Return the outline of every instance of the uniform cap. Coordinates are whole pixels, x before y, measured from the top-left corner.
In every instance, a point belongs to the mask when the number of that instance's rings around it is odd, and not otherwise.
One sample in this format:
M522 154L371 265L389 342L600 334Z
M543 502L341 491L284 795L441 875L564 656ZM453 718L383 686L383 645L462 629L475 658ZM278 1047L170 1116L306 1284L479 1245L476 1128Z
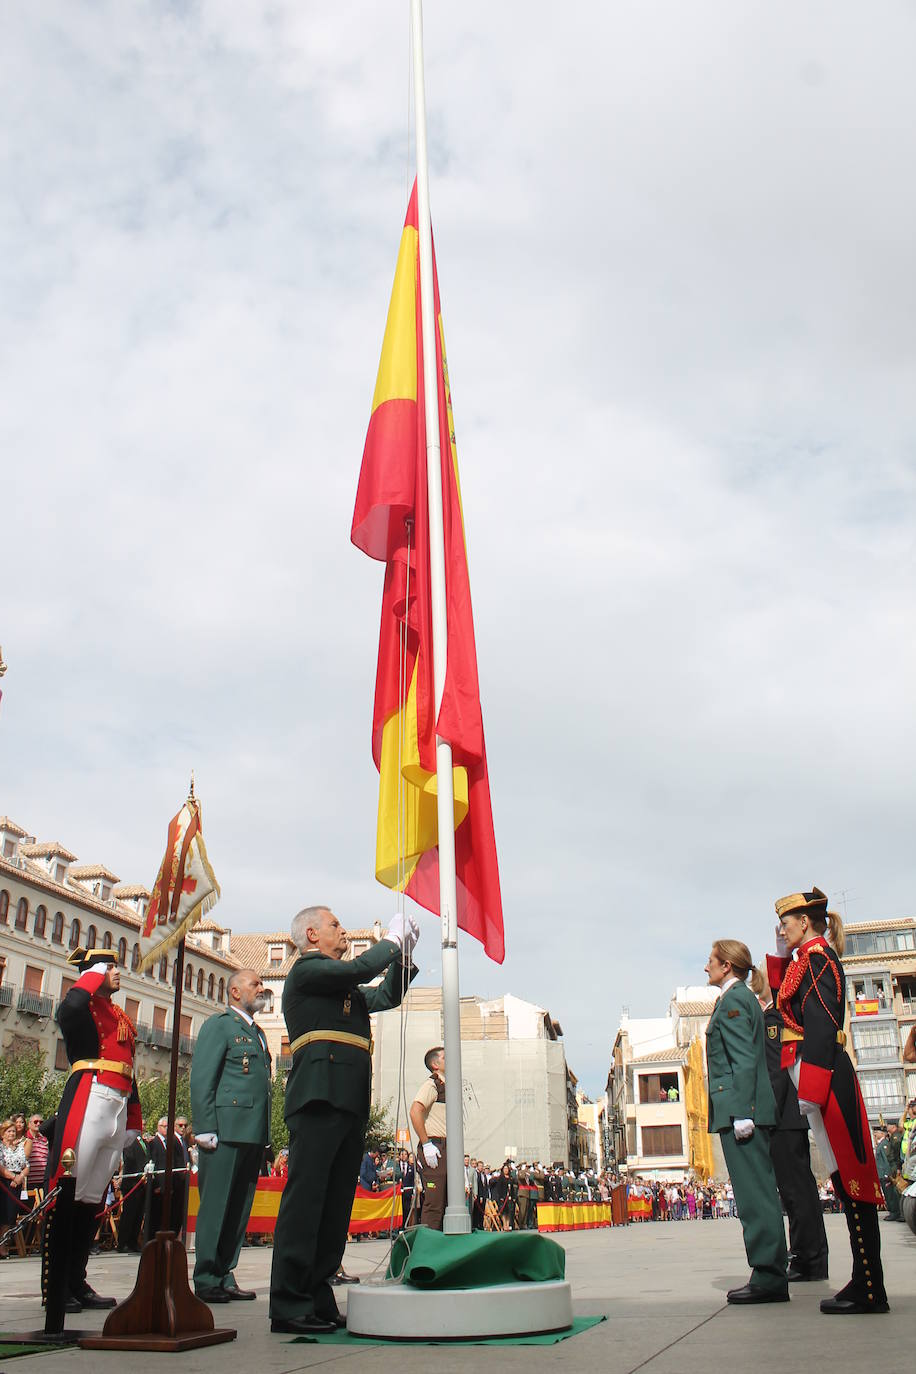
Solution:
M794 893L779 899L775 902L775 910L779 918L786 914L804 911L814 915L825 915L828 901L826 894L815 886L811 891Z
M84 972L94 964L105 961L115 966L118 962L116 952L111 949L105 949L95 948L87 950L77 946L67 957L68 962L78 967L80 973Z

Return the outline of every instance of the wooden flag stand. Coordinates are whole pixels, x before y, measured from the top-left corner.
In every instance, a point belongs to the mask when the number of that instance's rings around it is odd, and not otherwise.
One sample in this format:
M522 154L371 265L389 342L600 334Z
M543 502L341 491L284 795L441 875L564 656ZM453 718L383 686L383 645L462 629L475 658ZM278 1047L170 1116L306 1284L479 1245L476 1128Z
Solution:
M108 1314L101 1335L86 1335L78 1342L82 1348L104 1350L140 1350L173 1353L234 1340L238 1332L232 1328L215 1328L211 1309L190 1290L185 1246L174 1232L163 1229L145 1244L140 1259L136 1283L131 1294ZM163 1221L167 1225L171 1212L172 1182L172 1149L176 1104L180 1015L184 975L185 941L183 937L178 944L170 1074L166 1160L162 1210Z

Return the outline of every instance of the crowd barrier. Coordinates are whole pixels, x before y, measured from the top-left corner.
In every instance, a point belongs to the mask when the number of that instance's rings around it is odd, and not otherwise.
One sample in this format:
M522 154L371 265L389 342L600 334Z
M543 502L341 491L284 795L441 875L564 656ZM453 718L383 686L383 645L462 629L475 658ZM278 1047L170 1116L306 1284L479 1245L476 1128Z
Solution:
M613 1224L611 1202L548 1202L537 1204L538 1231L555 1232L608 1227Z
M400 1187L377 1192L368 1192L357 1185L349 1226L349 1235L386 1233L390 1228L399 1229L402 1222L401 1196ZM277 1177L267 1177L258 1180L249 1221L246 1229L247 1233L272 1234L274 1230L285 1179ZM199 1208L199 1191L197 1185L191 1184L188 1201L188 1232L193 1233L196 1228L196 1219Z

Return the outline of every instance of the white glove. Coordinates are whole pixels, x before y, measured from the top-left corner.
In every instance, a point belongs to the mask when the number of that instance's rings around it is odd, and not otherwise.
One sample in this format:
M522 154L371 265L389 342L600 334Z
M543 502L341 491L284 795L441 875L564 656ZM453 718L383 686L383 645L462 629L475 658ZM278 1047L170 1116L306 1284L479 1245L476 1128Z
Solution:
M155 1175L155 1162L151 1159L147 1161L142 1172L146 1175Z
M437 1146L431 1141L427 1141L421 1146L426 1164L430 1168L435 1168L439 1161L441 1153Z
M819 1106L804 1099L799 1098L799 1110L804 1115L809 1116L821 1110Z
M419 938L420 932L420 928L418 922L411 913L408 917L410 938L410 945L411 949L415 946Z
M218 1135L215 1133L202 1133L195 1136L197 1144L205 1150L209 1151L216 1150L218 1143Z
M86 972L95 973L107 974L109 970L113 965L107 961L98 961L89 968Z
M784 959L789 957L790 951L784 935L781 923L777 921L776 930L776 948L777 956Z
M736 1119L733 1124L734 1133L736 1140L741 1141L750 1139L753 1135L755 1131L755 1122L751 1119Z
M409 930L408 920L406 916L397 912L392 919L386 932L384 938L397 944L404 951L405 942L408 938Z
M125 1131L125 1147L132 1145L139 1137L141 1133L139 1130L131 1128Z

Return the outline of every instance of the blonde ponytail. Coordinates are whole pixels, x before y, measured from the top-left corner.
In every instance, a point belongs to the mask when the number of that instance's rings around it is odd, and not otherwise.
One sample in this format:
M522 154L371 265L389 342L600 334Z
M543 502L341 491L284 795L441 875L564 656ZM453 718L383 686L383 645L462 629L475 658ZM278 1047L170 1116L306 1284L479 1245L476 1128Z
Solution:
M743 942L731 939L721 939L714 942L712 949L716 956L724 963L729 963L735 976L742 981L746 979L750 970L753 966L753 959L749 949Z
M770 992L769 982L767 977L760 967L754 967L751 972L749 980L749 987L756 997L765 997L769 1000Z

